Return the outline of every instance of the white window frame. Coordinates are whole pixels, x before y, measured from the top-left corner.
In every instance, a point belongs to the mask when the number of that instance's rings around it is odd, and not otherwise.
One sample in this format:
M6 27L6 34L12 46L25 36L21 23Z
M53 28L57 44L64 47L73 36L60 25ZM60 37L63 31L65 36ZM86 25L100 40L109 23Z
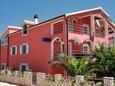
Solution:
M21 46L20 44L20 53L21 55L28 54L29 54L29 44L25 43L24 42ZM27 48L26 53L22 53L22 47L25 46L25 44Z
M13 55L13 56L17 55L17 46L15 45L11 47L10 51L10 55ZM13 50L12 51L13 48L14 46L15 48L15 54L13 54L13 51L12 53Z
M61 42L61 55L64 56L64 52L63 48L64 42Z
M20 72L22 70L22 66L25 65L26 66L26 70L29 70L29 67L27 63L21 63L19 67Z
M68 32L72 32L72 29L73 29L73 20L68 20ZM71 25L71 28L70 28L70 25ZM71 23L71 24L70 24Z
M55 37L51 42L51 60L54 59L54 44L57 40L58 38L58 42L59 40L61 43L61 38L59 37Z
M89 54L90 50L89 44L83 44L83 54ZM88 49L88 51L86 51L88 52L84 51L84 47L87 47Z
M89 26L87 24L83 24L82 28L84 36L85 35L89 35ZM87 34L85 33L84 32L84 27L87 27Z

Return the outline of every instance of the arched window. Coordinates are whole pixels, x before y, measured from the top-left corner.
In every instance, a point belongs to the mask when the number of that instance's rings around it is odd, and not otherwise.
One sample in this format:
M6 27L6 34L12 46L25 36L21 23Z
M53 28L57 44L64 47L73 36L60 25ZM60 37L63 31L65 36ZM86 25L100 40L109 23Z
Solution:
M20 48L20 54L28 54L29 52L29 45L26 43L25 43L21 45Z
M17 46L15 45L11 47L11 55L17 55Z
M23 72L29 70L29 68L28 64L24 63L21 63L19 67L20 71Z

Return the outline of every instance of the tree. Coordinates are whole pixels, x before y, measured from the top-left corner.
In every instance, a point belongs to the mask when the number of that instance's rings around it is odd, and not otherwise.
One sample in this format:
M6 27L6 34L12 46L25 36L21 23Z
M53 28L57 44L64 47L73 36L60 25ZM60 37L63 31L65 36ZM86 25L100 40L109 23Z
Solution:
M94 52L93 50L93 57L94 57L98 60L94 63L94 67L99 70L94 72L96 72L98 77L110 76L108 77L112 76L111 77L115 76L115 63L114 65L115 61L115 47L114 46L112 47L107 48L102 44L101 43L99 48L96 47Z
M60 60L55 62L53 65L53 67L61 66L62 67L68 72L70 76L83 75L89 74L89 73L94 71L95 69L96 68L92 68L91 65L88 64L89 60L89 57L87 56L85 56L80 59L78 59L72 56L67 56L69 57L65 57L61 59Z

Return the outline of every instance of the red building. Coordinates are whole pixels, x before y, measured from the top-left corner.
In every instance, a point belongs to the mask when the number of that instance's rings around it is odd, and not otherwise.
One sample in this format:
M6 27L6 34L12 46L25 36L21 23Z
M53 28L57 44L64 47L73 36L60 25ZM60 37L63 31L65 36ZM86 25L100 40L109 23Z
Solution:
M54 61L58 59L57 55L62 55L60 56L67 55L72 55L78 58L84 55L85 54L90 54L93 49L94 51L95 47L99 47L99 43L104 43L105 47L112 46L115 42L115 25L110 21L108 13L107 13L100 7L97 8L75 12L62 15L51 19L40 23L36 14L34 17L34 22L26 20L24 22L23 28L10 26L2 36L1 39L0 58L1 68L4 68L6 64L8 67L12 67L21 71L29 69L32 69L32 71L36 71L54 74L55 73L60 73L65 74L66 72L61 68L52 68L51 61L54 60Z

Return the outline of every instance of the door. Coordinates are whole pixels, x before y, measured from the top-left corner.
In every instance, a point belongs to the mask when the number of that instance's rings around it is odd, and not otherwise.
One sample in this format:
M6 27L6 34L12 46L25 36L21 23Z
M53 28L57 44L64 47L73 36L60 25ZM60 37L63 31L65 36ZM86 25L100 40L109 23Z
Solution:
M54 45L54 58L55 60L59 58L58 57L61 53L61 42L55 42Z

